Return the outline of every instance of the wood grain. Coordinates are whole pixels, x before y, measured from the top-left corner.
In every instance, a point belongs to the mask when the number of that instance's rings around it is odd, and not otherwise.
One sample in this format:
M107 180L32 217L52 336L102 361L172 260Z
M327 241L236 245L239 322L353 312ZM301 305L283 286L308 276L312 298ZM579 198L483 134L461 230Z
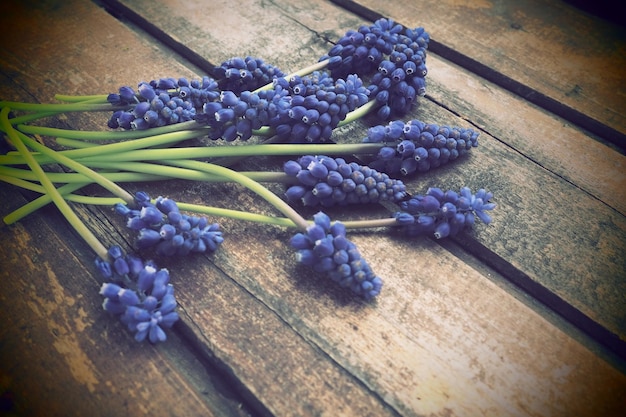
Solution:
M293 263L293 253L286 244L292 231L220 219L227 240L215 255L162 262L171 270L180 303L183 332L196 340L195 354L212 358L227 376L238 381L243 396L259 413L279 415L597 415L617 415L623 409L626 380L624 374L490 280L487 274L472 267L429 239L410 240L368 232L352 233L352 238L385 281L383 293L375 303L363 303ZM7 233L1 259L18 259L30 250L31 243L42 246L36 253L44 262L27 266L38 279L52 271L57 280L42 278L54 291L50 295L23 289L30 280L11 285L11 291L25 299L20 308L27 312L30 305L53 306L36 333L46 340L54 340L47 328L68 328L63 335L67 343L92 346L99 342L87 317L100 317L112 350L73 354L99 373L108 372L109 356L128 348L130 371L114 369L136 407L147 407L145 399L164 406L183 389L183 415L219 413L219 407L197 395L197 376L189 383L167 344L155 349L137 346L119 325L100 315L100 297L86 287L97 286L91 269L92 253L58 221L52 221L47 233L37 224L26 232L34 236L28 243L14 243L15 236ZM559 261L546 267L544 255L528 256L544 246L565 241L567 227L593 225L604 243L619 249L620 231L566 214L586 215L604 206L487 134L476 154L459 165L408 182L414 191L434 185L494 183L500 206L493 228L477 227L474 238L539 276L548 273L569 274L574 266L564 254L553 248L549 259ZM90 45L89 57L59 53L54 58L33 52L34 45L3 44L2 70L14 80L1 96L23 97L19 90L45 102L57 91L88 94L114 90L117 86L166 75L194 75L155 44L120 25L90 3L76 1L67 6L83 12L83 18L72 20L58 2L57 15L32 13L34 24L49 19L72 24L73 36ZM220 15L219 7L207 14L193 2L157 4L158 17L147 13L153 4L133 1L133 7L156 24L165 19L163 29L215 63L240 52L242 38L248 54L266 53L286 68L300 68L329 46L323 38L358 22L355 17L323 2L279 4L254 1L240 4L243 13ZM128 185L130 190L142 189L182 201L208 203L266 213L274 212L238 186L176 182ZM108 243L130 243L131 235L109 209L76 207L79 214ZM592 257L588 238L575 235L580 248L581 273L615 271L620 258L605 251ZM467 123L434 102L424 102L418 114L453 123ZM69 364L62 366L68 386L100 387L84 371L72 375ZM381 207L330 211L334 218L352 218L389 213ZM601 299L609 305L604 311L594 304L591 312L614 319L619 301L591 291L591 304ZM62 121L75 128L103 127L102 115L80 116ZM98 84L72 85L64 69L72 66L77 74L87 73ZM44 399L64 394L63 388L51 387L48 381L40 391ZM353 140L363 134L366 125L357 125L340 131ZM106 388L103 395L85 404L87 412L99 414L94 406L110 397ZM72 262L43 249L51 244L71 255ZM67 36L61 31L34 36L31 41ZM303 43L295 54L284 44L291 38ZM530 192L518 184L540 184L547 189ZM600 213L621 229L620 215ZM171 387L145 382L160 378L161 371ZM558 205L555 192L576 204ZM72 321L81 306L86 311L80 322ZM281 160L269 159L262 163L279 168ZM551 228L541 241L536 234L546 226ZM54 296L58 294L75 299L71 305ZM41 357L52 364L57 357L42 352ZM308 6L311 21L298 18ZM215 28L205 20L214 18L222 25ZM543 215L546 200L553 215ZM46 214L33 218L45 225ZM34 375L45 371L34 365ZM275 33L294 35L281 39ZM126 342L121 349L113 341ZM12 30L26 27L13 23Z
M0 331L0 391L4 398L10 398L16 415L83 416L141 415L145 414L181 416L200 415L248 416L235 395L232 400L224 382L216 382L205 366L174 332L167 344L157 347L136 343L122 325L103 311L98 293L100 283L93 266L94 254L71 229L54 208L47 208L12 226L0 227L0 277L4 285L0 299L0 318L3 324ZM133 77L145 70L144 77L150 77L172 67L173 56L142 40L98 7L83 1L34 3L5 1L0 8L0 19L6 32L0 43L0 97L4 100L51 102L54 93L82 94L99 91L113 91L120 82L117 77ZM28 201L14 187L0 183L0 214L4 216ZM55 123L71 123L74 128L94 128L94 119L100 127L103 119L101 115L71 116ZM132 51L153 56L154 60L148 64L131 58ZM118 234L109 229L103 237L109 243L123 243ZM177 73L192 74L188 69L177 65ZM89 220L93 213L83 213L83 219ZM55 46L52 53L41 48Z
M626 122L623 111L626 106L626 96L621 93L626 77L622 69L626 63L626 33L623 27L587 14L564 2L555 2L547 0L501 1L486 1L472 2L452 0L442 1L411 2L391 1L382 3L371 0L358 0L357 3L410 27L427 26L432 37L447 47L476 61L554 100L589 116L621 133L620 141L623 147Z
M623 339L626 332L624 316L626 263L623 256L626 239L626 222L622 214L617 213L601 201L605 195L608 204L624 208L621 199L612 196L623 194L624 175L619 168L624 165L624 156L596 142L572 126L564 126L558 120L492 85L476 86L479 94L471 101L465 97L473 96L466 82L478 83L461 70L431 55L429 59L441 73L432 70L429 76L435 88L435 102L423 100L420 107L408 117L444 124L465 126L475 124L484 130L480 147L472 151L473 155L456 168L445 169L420 178L406 180L413 192L421 192L429 186L456 187L463 183L473 187L489 186L497 196L499 219L490 228L482 229L475 235L477 239L537 282L545 286ZM208 60L215 63L237 54L238 42L233 42L229 53L218 41L221 37L221 27L208 24L201 29L195 24L203 18L190 12L193 3L170 0L158 5L152 2L126 2L128 6L189 46L197 42ZM292 2L277 2L262 9L268 21L277 22L284 29L288 18L297 17L302 24L292 24L289 31L310 49L307 64L315 61L328 47L320 44L319 33L324 38L337 39L351 26L356 27L352 16L331 5L319 4L312 8ZM558 164L562 159L562 146L546 145L540 131L561 128L563 134L555 133L550 137L570 137L583 148L589 147L592 163L585 161L586 156L578 156L573 162ZM339 133L336 137L339 141L357 139L364 136L365 125L357 125L352 131ZM298 66L293 60L303 59L304 49L297 55L288 53L278 60L282 66L292 70ZM252 24L244 14L229 17L232 27L248 27ZM509 100L507 116L489 116L504 98ZM276 53L264 43L257 51L258 57ZM596 196L595 184L605 184L606 188ZM457 90L469 91L459 99L453 99ZM528 124L513 121L526 116L531 120ZM185 25L168 26L174 22L188 21ZM580 189L594 190L591 196ZM571 150L565 161L577 153ZM495 138L489 136L490 131L498 134ZM572 242L564 247L558 242ZM251 2L245 9L255 8ZM198 29L203 34L198 41ZM598 166L608 167L599 171ZM452 90L446 90L449 82ZM476 112L477 120L471 118ZM438 102L445 104L445 110Z
M123 325L103 312L98 291L100 282L94 277L91 263L93 256L80 239L70 233L60 216L52 210L45 211L11 227L4 226L0 232L0 277L4 283L0 301L0 318L4 324L0 333L1 381L0 389L4 397L11 398L11 409L17 415L84 416L163 414L175 416L204 415L219 415L242 416L247 414L238 409L238 403L225 399L203 366L175 334L171 334L169 344L158 347L137 344L124 330ZM19 194L3 185L0 189L1 198L15 207L26 202ZM7 214L8 204L3 204L2 215Z

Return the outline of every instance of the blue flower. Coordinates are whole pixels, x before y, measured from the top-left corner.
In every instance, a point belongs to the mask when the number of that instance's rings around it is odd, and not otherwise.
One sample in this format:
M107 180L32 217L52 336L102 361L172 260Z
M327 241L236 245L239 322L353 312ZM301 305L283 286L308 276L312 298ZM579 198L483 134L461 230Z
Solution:
M134 196L138 208L134 209L121 204L115 205L115 211L127 218L127 227L138 232L135 244L138 249L154 248L157 255L172 256L182 256L194 252L214 252L224 240L218 223L210 224L206 217L191 216L181 213L175 201L168 198L158 197L153 204L146 192L139 192Z
M497 205L489 200L494 197L492 193L480 188L474 195L468 187L462 187L459 193L452 190L444 191L438 188L430 188L425 195L416 195L407 200L400 203L401 211L394 214L396 222L404 232L411 236L430 234L439 239L455 235L465 228L473 226L476 216L487 225L493 220L485 211L493 210Z
M358 204L373 203L383 201L399 202L406 197L405 185L400 180L396 180L367 166L362 166L355 163L347 163L343 158L333 158L321 155L316 156L306 155L301 157L296 161L288 161L284 166L284 172L288 175L295 178L301 184L293 185L287 189L285 196L290 201L301 201L304 205L329 207L336 205Z
M418 120L412 120L405 123L396 119L387 125L380 125L369 129L367 135L363 140L364 143L378 143L382 142L386 144L379 152L375 160L370 163L370 167L390 175L397 174L408 175L418 172L425 172L450 162L467 153L474 147L478 146L479 133L471 129L426 124Z
M317 272L324 273L332 280L342 287L347 288L367 300L371 299L378 295L382 287L382 279L374 274L366 260L362 258L355 244L347 239L345 226L339 222L332 223L329 217L324 212L318 212L314 217L314 223L307 227L306 231L297 233L290 239L290 244L296 251L296 261L305 265L310 266Z
M178 313L174 311L177 305L174 295L173 286L168 285L166 294L159 299L151 295L146 296L141 306L134 306L134 308L127 308L121 317L121 321L126 324L129 330L135 333L135 338L139 343L147 338L151 343L164 342L167 337L164 329L171 328L175 322L179 319Z
M147 339L152 343L165 341L167 337L164 329L172 327L179 317L175 309L177 304L174 295L174 288L169 282L170 277L168 269L158 269L153 262L143 262L138 258L131 255L124 255L118 246L112 246L109 250L109 260L96 259L96 264L98 269L107 281L101 285L100 294L104 297L103 308L108 312L118 317L134 335L135 339L140 342ZM121 264L126 263L125 267L113 267L114 263Z

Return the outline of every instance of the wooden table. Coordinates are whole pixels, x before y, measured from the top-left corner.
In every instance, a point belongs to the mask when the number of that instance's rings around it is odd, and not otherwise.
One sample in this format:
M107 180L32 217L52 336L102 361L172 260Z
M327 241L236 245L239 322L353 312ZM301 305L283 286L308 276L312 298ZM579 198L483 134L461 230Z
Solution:
M401 239L389 233L357 232L350 236L386 284L376 302L365 302L322 282L311 272L296 265L288 244L291 230L219 218L226 240L215 254L167 262L177 293L181 318L163 345L137 344L121 324L102 311L94 255L54 207L47 207L0 231L1 321L0 405L3 415L91 416L397 415L420 416L618 416L626 409L626 139L626 30L557 0L489 1L290 1L52 0L43 2L4 1L0 8L0 99L52 103L56 94L100 94L164 76L196 78L232 56L257 56L289 72L314 63L347 31L386 15L408 27L424 26L432 36L428 59L428 91L408 119L480 129L480 146L461 162L404 181L414 194L430 188L489 187L498 205L493 222L451 239ZM128 186L182 201L274 213L239 186L174 181ZM75 205L78 214L106 244L130 245L131 235L110 208ZM106 115L69 115L52 120L53 125L88 130L104 129ZM3 183L0 187L2 216L33 199L33 194ZM367 121L353 123L336 131L335 141L360 141L369 125ZM332 209L333 218L351 219L388 211L383 206L367 209ZM262 163L279 166L279 157Z

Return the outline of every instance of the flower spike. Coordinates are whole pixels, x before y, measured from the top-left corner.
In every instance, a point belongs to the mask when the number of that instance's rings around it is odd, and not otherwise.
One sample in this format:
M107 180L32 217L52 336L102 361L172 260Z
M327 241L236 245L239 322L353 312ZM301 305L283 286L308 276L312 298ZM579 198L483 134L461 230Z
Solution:
M380 293L383 284L382 279L374 273L367 262L360 254L355 244L346 238L346 230L342 223L337 221L331 224L330 218L324 212L318 212L314 217L314 223L307 228L306 232L294 234L290 242L291 246L296 250L296 260L300 263L312 267L316 272L324 273L333 281L367 300L374 298Z

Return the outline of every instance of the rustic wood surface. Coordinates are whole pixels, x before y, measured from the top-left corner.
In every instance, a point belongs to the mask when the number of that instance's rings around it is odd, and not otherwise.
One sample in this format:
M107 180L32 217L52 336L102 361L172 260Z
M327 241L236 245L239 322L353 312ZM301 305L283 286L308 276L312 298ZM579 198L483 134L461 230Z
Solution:
M182 318L164 345L137 344L121 325L102 312L92 253L51 206L0 232L1 295L0 390L16 415L438 415L618 416L626 405L626 379L623 359L517 287L492 267L505 260L518 272L554 294L622 341L626 336L624 155L598 142L577 127L433 54L429 58L428 95L410 117L447 124L481 128L480 146L461 163L406 181L411 191L420 192L429 187L487 186L494 191L498 205L492 226L479 225L467 237L440 244L430 239L409 240L373 232L352 233L352 238L386 284L376 303L364 303L320 280L312 273L293 264L293 252L286 246L291 230L219 219L227 239L215 255L161 263L172 271ZM121 85L167 76L198 76L233 55L256 55L289 71L315 62L347 29L370 23L352 12L327 2L241 0L234 14L231 2L161 1L103 2L116 16L87 0L51 1L41 2L5 2L0 8L4 36L0 42L0 99L51 102L55 93L90 94L114 91ZM241 187L173 181L165 184L128 185L131 190L143 189L184 201L274 213ZM110 209L76 206L77 212L106 243L130 244L131 236ZM423 25L444 43L438 24L459 2L415 22L394 16L394 6L415 7L401 1L366 6L410 26ZM103 114L64 117L51 122L79 129L103 129ZM25 203L32 195L1 184L2 216ZM555 88L562 93L571 82L598 93L592 100L605 103L603 93L620 86L608 78L593 89L573 76ZM449 46L497 68L481 49L463 49L475 35L450 39ZM359 122L338 131L336 141L360 141L368 124ZM332 209L333 218L358 218L389 212L379 206L371 210ZM611 100L596 114L584 106L576 108L598 119L624 104ZM548 30L565 22L543 21L529 9L534 26ZM498 7L474 9L500 23ZM190 50L192 63L177 56L176 42ZM507 74L529 85L524 67ZM257 163L280 169L281 158L269 158ZM487 257L476 258L473 247L487 249ZM163 33L174 43L164 47ZM514 38L507 48L520 47ZM507 51L506 38L498 48Z
M434 185L454 187L464 181L475 188L488 183L497 196L502 220L491 227L477 232L475 237L499 257L504 258L532 280L546 287L623 339L626 335L626 280L626 259L626 224L623 205L626 200L626 157L592 140L581 131L488 83L469 79L459 69L432 55L427 58L431 69L428 80L433 92L432 100L424 100L413 116L425 121L464 126L475 124L484 130L480 147L463 164L462 169L446 169L408 182L411 190L423 190ZM288 72L303 67L302 62L313 63L328 47L319 39L338 39L346 30L367 22L354 20L354 16L326 3L312 6L291 2L275 2L252 15L279 22L283 27L296 16L299 23L289 32L304 45L297 54L289 53L274 58L274 51L283 51L282 40L265 34L250 34L246 31L228 38L232 43L226 51L219 21L240 28L254 27L247 13L223 15L215 14L205 17L195 12L200 6L195 2L170 0L165 2L133 1L124 4L188 47L196 47L208 61L218 64L233 54L229 51L244 43L253 48L246 36L259 37L259 48L245 50L245 54L260 56L267 54ZM361 138L365 135L365 125L356 125L337 140ZM504 104L517 110L500 117L498 107ZM555 242L576 242L561 248ZM532 120L530 128L519 120ZM550 144L552 137L563 145ZM470 91L459 98L457 91ZM589 154L574 151L589 148ZM553 132L546 140L544 132ZM606 192L596 191L606 186ZM599 164L607 169L598 170Z
M540 0L504 1L461 1L457 0L414 2L386 2L382 4L374 0L334 0L348 7L363 6L385 16L391 17L410 27L428 23L432 37L443 45L443 49L458 59L476 67L485 66L495 72L494 77L514 87L531 102L537 100L578 119L589 117L595 122L585 121L624 146L626 139L626 117L624 113L626 98L623 87L626 77L623 69L626 62L626 28L615 22L606 21L584 12L565 1Z

